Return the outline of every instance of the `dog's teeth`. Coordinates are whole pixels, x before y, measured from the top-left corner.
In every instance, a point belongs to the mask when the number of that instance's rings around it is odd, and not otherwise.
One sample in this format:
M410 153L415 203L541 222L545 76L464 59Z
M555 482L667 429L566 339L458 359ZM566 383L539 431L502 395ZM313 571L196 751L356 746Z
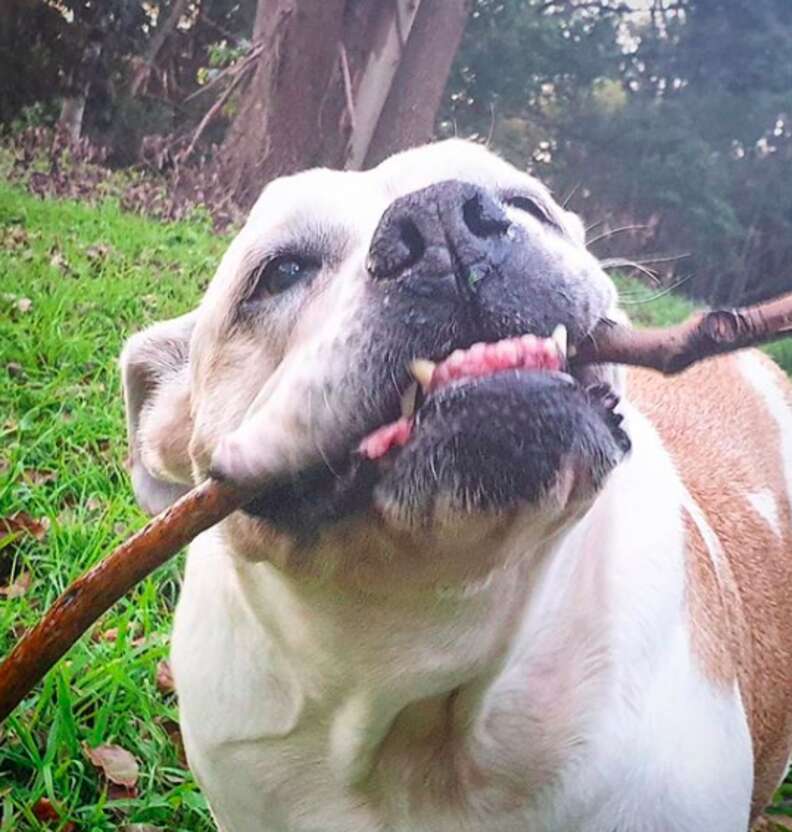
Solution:
M404 392L401 397L401 416L407 419L411 419L415 412L418 389L418 382L413 382Z
M424 392L429 392L436 365L434 362L426 359L415 359L410 366L410 370L413 376L420 385Z
M559 324L553 332L551 337L558 349L561 356L566 357L568 349L568 338L567 329L563 324Z

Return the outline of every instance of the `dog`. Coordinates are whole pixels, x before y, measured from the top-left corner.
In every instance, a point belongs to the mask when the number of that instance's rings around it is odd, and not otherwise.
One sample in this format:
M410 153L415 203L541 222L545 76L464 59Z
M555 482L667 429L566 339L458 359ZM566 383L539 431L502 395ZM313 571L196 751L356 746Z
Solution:
M539 183L479 145L453 140L403 152L366 173L312 169L267 185L195 311L132 336L121 355L133 485L141 506L153 514L210 474L251 490L251 502L191 544L172 638L172 661L187 757L221 831L239 832L744 832L755 822L787 771L792 743L792 389L776 365L755 350L707 361L674 378L609 366L575 366L574 349L601 321L624 320L614 286L585 245L583 226Z

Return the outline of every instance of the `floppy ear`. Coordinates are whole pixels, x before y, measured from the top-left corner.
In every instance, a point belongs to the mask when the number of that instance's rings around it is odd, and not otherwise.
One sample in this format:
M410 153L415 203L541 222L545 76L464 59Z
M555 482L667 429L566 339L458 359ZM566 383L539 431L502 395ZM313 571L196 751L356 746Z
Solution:
M193 312L176 319L157 324L127 340L120 359L127 423L131 477L136 498L143 509L152 515L160 512L189 490L192 485L191 466L188 447L192 431L189 368L190 340L197 314Z

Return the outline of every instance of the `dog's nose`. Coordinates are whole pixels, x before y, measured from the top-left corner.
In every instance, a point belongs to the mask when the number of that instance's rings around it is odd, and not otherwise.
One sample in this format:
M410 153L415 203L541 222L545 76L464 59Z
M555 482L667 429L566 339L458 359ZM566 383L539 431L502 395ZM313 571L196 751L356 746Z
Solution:
M416 268L424 276L455 276L468 282L468 273L474 265L490 258L494 247L504 236L510 224L502 207L482 188L471 183L451 179L398 198L384 213L373 236L368 255L367 268L374 279L398 278Z

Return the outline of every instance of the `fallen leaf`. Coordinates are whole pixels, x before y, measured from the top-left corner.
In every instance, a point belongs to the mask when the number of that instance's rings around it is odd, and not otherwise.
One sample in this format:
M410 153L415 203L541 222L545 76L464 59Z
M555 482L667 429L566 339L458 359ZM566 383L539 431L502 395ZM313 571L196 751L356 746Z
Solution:
M170 664L167 660L162 660L157 664L156 679L156 685L159 691L164 694L170 694L175 692L175 685Z
M109 801L130 800L137 798L138 794L137 786L129 787L111 783L108 784L107 794Z
M113 627L105 630L94 630L93 637L94 641L99 642L103 641L114 642L117 640L119 631L117 627Z
M20 572L12 583L6 586L0 586L0 596L4 596L8 600L23 597L28 591L32 584L32 578L29 572Z
M56 822L60 820L60 815L54 804L47 797L42 797L32 806L32 811L37 820L44 823L49 822Z
M86 506L87 510L92 512L97 511L102 508L102 504L100 500L96 497L90 497L86 502Z
M16 301L16 308L22 313L28 313L32 309L33 303L31 299L23 297Z
M42 485L54 482L57 478L57 472L32 468L23 470L22 475L24 480L30 484L35 485Z
M17 362L9 362L6 364L6 368L8 375L12 378L21 378L25 375L23 366Z
M165 718L159 718L155 721L159 722L171 742L175 747L178 759L182 766L187 770L188 764L179 722Z
M45 537L50 524L48 518L35 519L25 512L17 512L9 517L0 519L0 550L10 545L16 540L29 535L40 541Z
M85 253L88 258L92 260L102 260L108 257L112 250L109 245L103 243L99 243L85 248Z
M120 537L125 537L128 533L128 527L126 523L120 521L114 524L113 529L116 535Z
M84 752L92 764L103 771L106 778L112 783L133 790L139 777L139 765L132 754L118 745L108 744L90 748L87 744L83 744Z
M56 250L52 255L49 262L51 266L62 272L66 271L68 268L68 263L65 257L61 252Z

